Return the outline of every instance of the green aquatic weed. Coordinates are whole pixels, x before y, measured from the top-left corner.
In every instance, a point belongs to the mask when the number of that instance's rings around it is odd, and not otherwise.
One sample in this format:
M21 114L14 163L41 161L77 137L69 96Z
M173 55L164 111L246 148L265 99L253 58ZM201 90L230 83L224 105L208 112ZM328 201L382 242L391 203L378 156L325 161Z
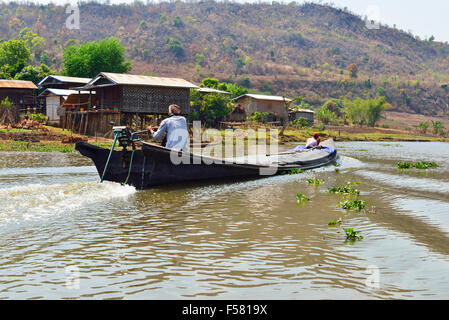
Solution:
M328 189L328 193L335 193L351 195L359 195L360 193L360 191L356 189L352 186L350 182L348 182L348 184L346 186L342 186L332 187Z
M355 200L349 201L351 200L346 200L341 202L340 202L338 206L339 207L346 210L352 210L361 211L361 210L366 208L367 202L368 201L359 200Z
M324 181L320 179L312 178L308 178L307 181L310 184L317 185L321 185Z
M412 162L403 161L405 162L397 162L397 167L400 169L408 169L412 168L423 169L436 168L440 165L434 162L420 161L414 163Z
M302 203L306 202L310 200L310 198L309 198L305 195L301 193L297 193L297 201L298 203Z
M343 230L345 231L346 235L346 239L351 241L362 240L363 238L363 236L357 234L361 233L361 231L354 231L354 229L352 228L344 228Z
M302 169L298 169L294 168L292 169L288 170L290 171L284 171L280 173L284 175L286 174L290 175L304 173L304 170Z

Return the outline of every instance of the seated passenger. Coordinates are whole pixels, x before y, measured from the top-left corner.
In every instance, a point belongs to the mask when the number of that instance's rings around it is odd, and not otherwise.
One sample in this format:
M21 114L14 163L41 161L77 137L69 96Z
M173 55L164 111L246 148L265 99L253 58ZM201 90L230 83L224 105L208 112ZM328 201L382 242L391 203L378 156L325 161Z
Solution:
M147 127L148 131L152 134L153 139L157 140L161 140L166 132L166 139L167 141L165 147L175 150L180 151L189 151L189 134L187 128L187 123L185 117L180 115L181 111L181 107L175 104L169 105L169 113L170 117L162 121L159 128L155 132L155 128Z
M322 148L320 145L320 137L319 133L314 133L312 138L307 139L306 146L307 150L308 149Z

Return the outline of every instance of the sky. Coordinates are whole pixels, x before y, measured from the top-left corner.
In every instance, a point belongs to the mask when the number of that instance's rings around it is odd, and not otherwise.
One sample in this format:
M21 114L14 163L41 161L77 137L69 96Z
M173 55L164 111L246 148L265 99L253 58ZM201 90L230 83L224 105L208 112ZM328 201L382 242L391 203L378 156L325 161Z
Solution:
M337 7L342 8L346 7L352 12L371 18L382 23L391 26L396 25L396 27L405 31L409 31L423 39L428 38L433 35L436 41L449 42L449 19L447 18L449 14L449 0L343 0L327 0L323 1L317 0L313 0L313 2L324 3L332 3ZM30 2L47 3L51 2L57 4L76 3L76 0L27 0ZM135 0L110 0L111 3L131 3ZM236 2L270 2L272 1L248 0L233 0ZM287 3L293 0L276 0L279 2ZM302 0L295 0L299 3L305 2ZM8 1L1 0L3 3ZM103 0L98 2L104 2ZM157 0L152 1L157 2Z

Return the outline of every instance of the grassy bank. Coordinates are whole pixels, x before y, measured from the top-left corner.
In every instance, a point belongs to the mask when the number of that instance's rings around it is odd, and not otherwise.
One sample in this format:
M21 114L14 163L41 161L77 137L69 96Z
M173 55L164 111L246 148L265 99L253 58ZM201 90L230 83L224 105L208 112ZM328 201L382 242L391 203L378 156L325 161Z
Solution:
M62 143L58 141L50 141L30 142L26 141L4 140L0 140L0 151L18 151L25 152L29 151L34 152L53 152L70 153L75 151L75 143ZM113 141L104 141L100 142L90 142L94 145L107 148L111 147Z
M449 142L449 138L445 137L416 135L407 131L397 130L390 130L378 128L357 128L356 132L350 132L348 127L341 127L339 128L327 129L319 131L316 129L311 128L295 129L289 129L285 130L284 135L281 139L284 142L302 142L313 135L313 132L319 132L323 139L331 137L336 141L413 141L434 142L436 141Z

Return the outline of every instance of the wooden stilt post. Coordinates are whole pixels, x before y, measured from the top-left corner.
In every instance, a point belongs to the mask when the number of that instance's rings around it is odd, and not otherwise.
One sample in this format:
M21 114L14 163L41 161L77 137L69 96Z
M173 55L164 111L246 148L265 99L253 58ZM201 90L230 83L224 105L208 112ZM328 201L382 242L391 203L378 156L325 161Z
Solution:
M81 117L79 128L78 132L81 134L82 134L82 128L84 117L84 112L82 112Z
M85 136L88 128L89 112L87 112L86 117L85 125L84 130L84 134Z

